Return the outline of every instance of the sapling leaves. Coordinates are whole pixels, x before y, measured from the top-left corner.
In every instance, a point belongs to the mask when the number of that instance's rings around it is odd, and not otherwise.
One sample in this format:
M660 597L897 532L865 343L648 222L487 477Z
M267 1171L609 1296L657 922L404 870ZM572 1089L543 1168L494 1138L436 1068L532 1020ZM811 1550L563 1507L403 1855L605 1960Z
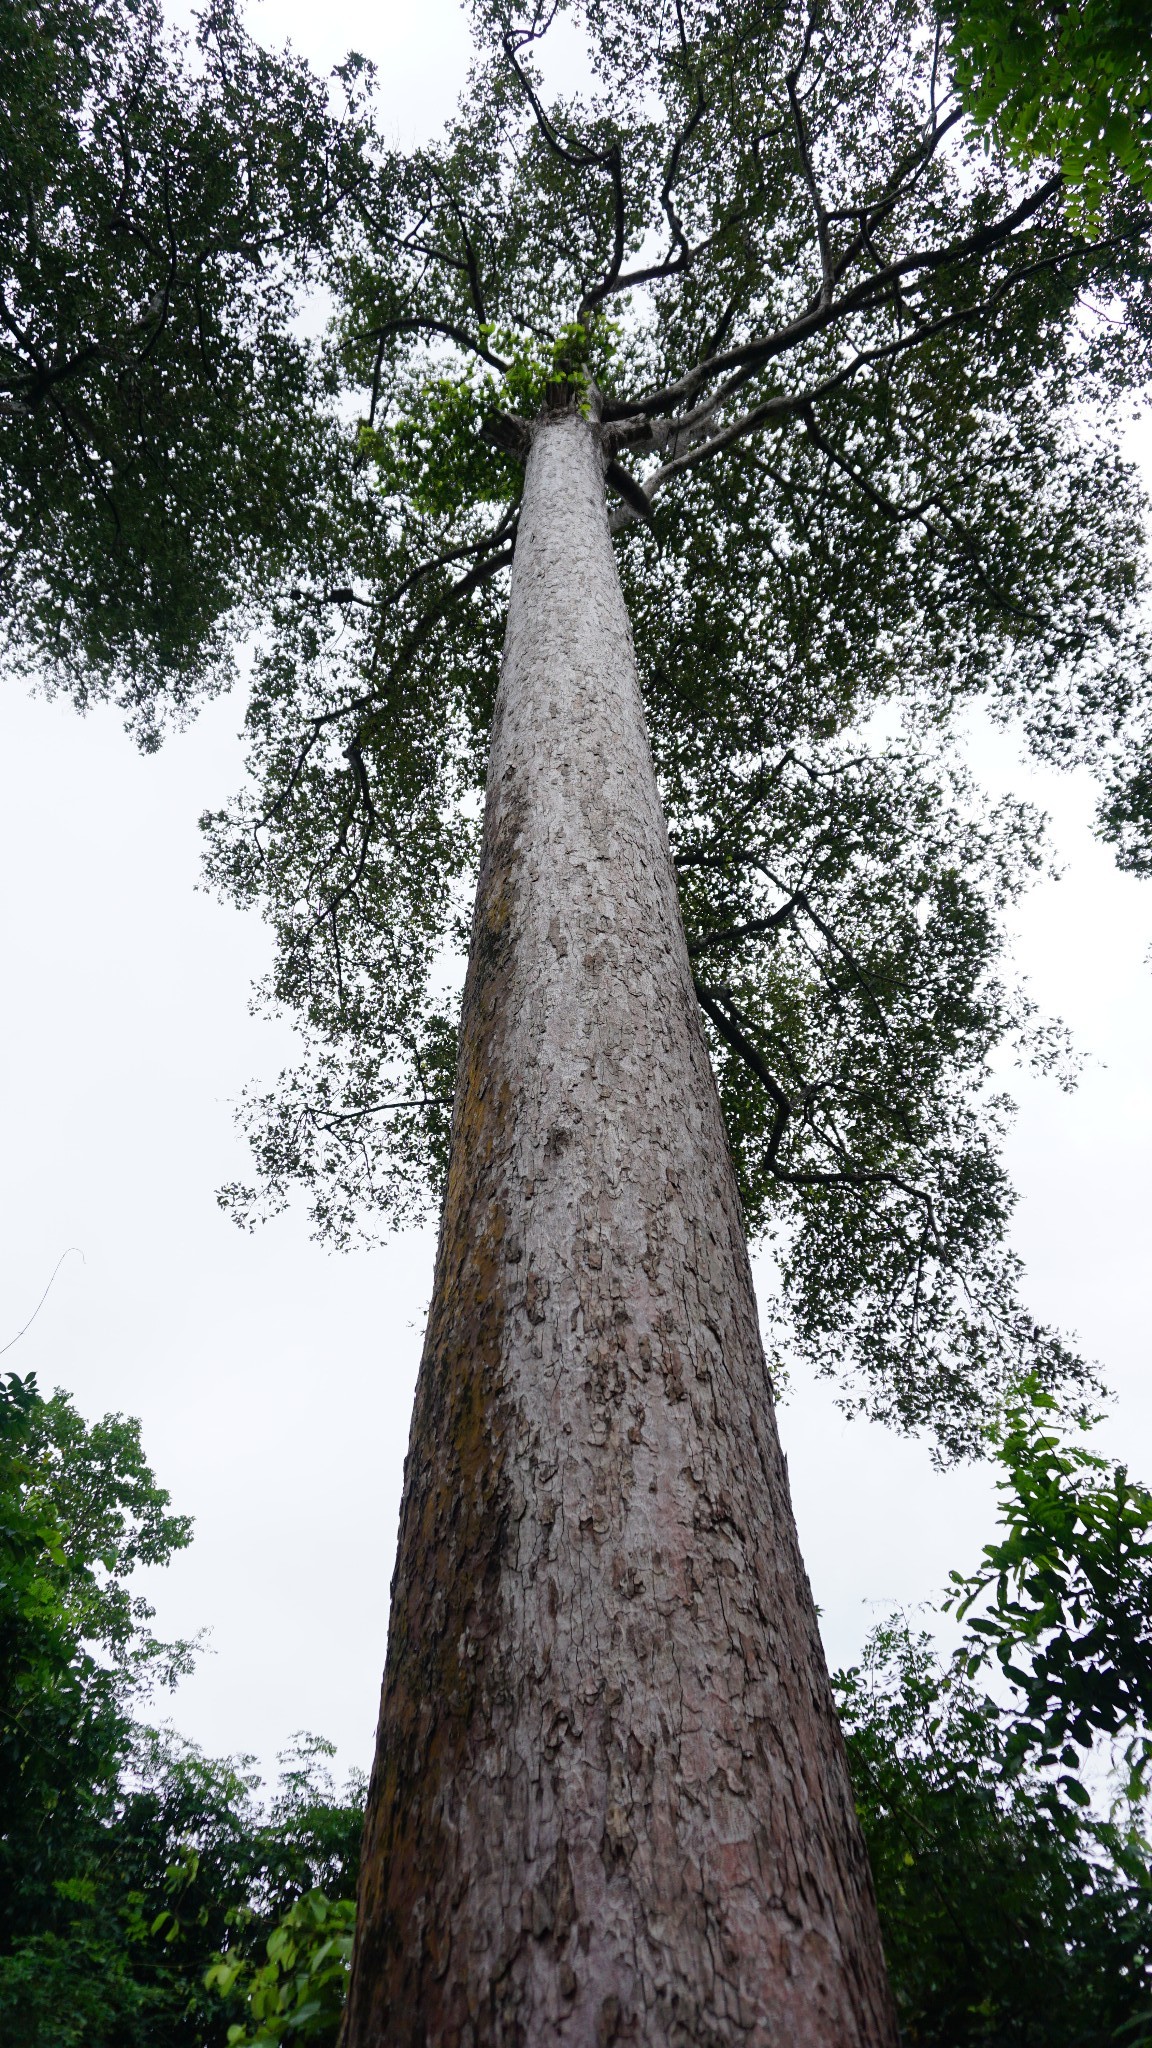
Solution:
M1031 1759L1046 1767L1072 1762L1101 1738L1125 1742L1132 1795L1147 1789L1152 1762L1152 1494L1124 1466L1090 1449L1080 1433L1096 1418L1086 1415L1070 1427L1052 1396L1028 1380L994 1431L995 1451L1004 1475L999 1482L1000 1538L987 1547L975 1573L953 1573L949 1603L968 1630L967 1669L973 1677L994 1660L1020 1695L1006 1753L1017 1768ZM1060 1779L1069 1796L1075 1797L1075 1778Z

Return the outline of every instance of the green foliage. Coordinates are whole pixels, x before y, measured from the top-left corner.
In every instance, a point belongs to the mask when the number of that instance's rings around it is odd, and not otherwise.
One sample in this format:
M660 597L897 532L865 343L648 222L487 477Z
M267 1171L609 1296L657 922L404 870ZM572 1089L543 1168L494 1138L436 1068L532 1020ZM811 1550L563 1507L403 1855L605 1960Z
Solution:
M278 1788L265 1806L249 1762L216 1761L136 1718L156 1684L170 1684L189 1663L189 1646L159 1644L150 1633L151 1609L124 1584L138 1564L162 1564L190 1539L189 1520L173 1514L142 1453L138 1422L115 1415L87 1425L62 1393L45 1402L31 1378L9 1375L0 1389L0 2038L30 2048L221 2048L242 2007L206 1987L203 1974L225 1944L238 1962L259 1951L298 1899L325 1890L337 1898L355 1889L364 1791L357 1778L339 1798L327 1770L331 1746L307 1736L284 1756Z
M532 335L481 323L478 335L500 370L471 361L459 377L432 376L416 384L387 432L362 421L357 434L357 457L373 465L375 486L386 496L403 501L424 518L448 518L470 503L514 503L520 494L521 465L481 437L486 420L503 407L531 422L553 396L588 413L592 392L611 364L618 330L602 316L564 324L547 349ZM401 389L398 380L392 391L398 407Z
M1096 215L1117 171L1152 198L1152 29L1146 0L964 0L946 9L952 28L958 88L977 119L992 128L1016 159L1025 164L1038 157L1056 161L1075 198L1090 216Z
M157 2035L150 2029L155 2018L166 2018L136 1974L132 1952L102 1931L59 1935L53 1932L22 1938L11 1952L0 1956L0 2015L7 2039L23 2048L104 2048L150 2048Z
M518 479L513 462L480 439L481 424L494 403L491 379L472 365L461 378L435 377L426 379L413 390L407 411L399 415L387 433L362 424L357 444L361 456L374 462L376 486L385 494L402 494L419 516L430 518L450 516L459 505L476 496L489 503L513 502L518 494Z
M68 686L81 701L112 691L152 744L165 706L183 708L227 676L229 636L291 551L294 506L311 504L322 464L321 392L309 350L291 331L298 290L353 171L354 117L337 124L322 85L296 60L271 58L245 36L233 0L208 0L192 47L165 29L159 0L15 0L0 12L0 155L6 168L0 214L0 445L0 545L4 560L0 614L11 656L33 675Z
M57 1593L72 1630L85 1641L98 1644L121 1665L153 1652L155 1645L139 1641L139 1627L152 1611L130 1595L125 1582L139 1566L164 1565L191 1541L192 1519L169 1513L170 1495L157 1485L142 1449L139 1420L114 1414L88 1425L59 1390L51 1398L18 1403L25 1473L20 1499L21 1512L36 1522L49 1516L56 1527L59 1556Z
M122 1754L106 1763L112 1785L96 1815L86 1803L84 1825L75 1825L47 1883L16 1867L13 1932L0 1947L0 2034L30 2048L167 2048L225 2048L230 2027L244 2029L249 1968L258 1970L281 1921L291 1920L298 1900L354 1890L365 1789L358 1778L337 1798L325 1765L330 1746L308 1737L284 1758L279 1787L267 1807L258 1798L260 1783L248 1764L209 1759L180 1739L136 1726ZM317 1961L318 1989L330 2014L342 1980L324 1961ZM226 1958L228 1982L207 1975ZM79 1784L68 1795L82 1803Z
M1010 1406L1005 1423L996 1430L997 1455L1004 1472L999 1484L1002 1538L984 1549L982 1568L966 1577L954 1572L950 1604L970 1630L967 1667L971 1677L993 1658L1019 1695L1005 1757L1073 1768L1099 1738L1126 1737L1131 1795L1146 1789L1152 1762L1152 1492L1068 1433L1050 1396L1030 1386ZM1057 1780L1075 1801L1085 1797L1075 1775Z
M0 1526L5 1564L0 1586L0 1938L21 1925L24 1898L49 1894L56 1876L72 1876L68 1861L85 1830L109 1820L131 1739L125 1705L157 1683L171 1685L188 1663L189 1645L157 1643L147 1627L153 1611L125 1585L138 1563L161 1564L191 1539L189 1519L168 1514L169 1495L156 1485L142 1454L138 1422L116 1415L86 1426L62 1392L42 1400L32 1377L0 1379Z
M1152 2041L1152 1849L1148 1792L1152 1494L1078 1441L1086 1420L1061 1417L1049 1395L1026 1386L990 1435L999 1470L999 1533L974 1575L953 1574L944 1607L967 1625L949 1660L900 1619L873 1631L862 1664L834 1680L906 2039L933 2048L1105 2048L1105 2043ZM991 1668L999 1677L995 1695L977 1684ZM1120 1745L1124 1769L1107 1758Z
M964 1602L967 1634L950 1661L899 1621L874 1631L860 1665L835 1680L857 1798L869 1848L905 2040L922 2048L1094 2048L1152 2040L1152 1861L1141 1767L1146 1760L1152 1496L1086 1447L1038 1388L1024 1390L992 1443L1001 1468L1000 1533L974 1575L953 1574L951 1603ZM287 1755L268 1803L248 1761L218 1761L131 1718L151 1666L125 1631L122 1582L137 1561L162 1562L189 1534L143 1459L137 1425L117 1416L86 1426L61 1394L44 1403L31 1380L4 1382L0 1510L4 1533L4 1705L17 1670L24 1732L57 1741L35 1825L5 1779L0 1835L5 1858L0 1931L0 2036L25 2048L265 2048L296 2042L334 2048L348 1975L364 1786L357 1778L338 1796L329 1775L330 1745L306 1736ZM1107 1814L1094 1793L1093 1735L1129 1743L1128 1767ZM995 1698L976 1682L994 1661L1001 1681ZM98 1668L80 1629L91 1628L107 1662ZM70 1739L56 1732L61 1699L72 1712ZM138 1611L137 1647L152 1640Z
M861 1665L835 1679L855 1790L877 1892L886 1952L905 2042L918 2048L1101 2048L1120 2039L1133 2044L1152 2039L1152 1852L1139 1814L1104 1820L1055 1796L1047 1774L1021 1766L1010 1752L1013 1719L965 1678L962 1662L941 1662L927 1637L894 1623L872 1633Z
M284 2041L335 2043L351 1962L355 1908L353 1900L330 1901L319 1889L304 1895L290 1907L266 1942L266 1962L252 1962L230 1956L220 1956L206 1972L205 1984L223 1997L242 1997L248 2018L228 2027L229 2048L251 2043L251 2048L272 2048Z

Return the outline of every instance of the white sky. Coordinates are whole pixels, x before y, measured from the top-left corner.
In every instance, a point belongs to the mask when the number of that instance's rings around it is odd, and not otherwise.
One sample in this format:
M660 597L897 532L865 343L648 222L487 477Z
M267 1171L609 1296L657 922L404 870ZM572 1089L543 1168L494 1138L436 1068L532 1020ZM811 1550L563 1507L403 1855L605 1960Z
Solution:
M245 1237L215 1208L214 1188L247 1169L229 1107L247 1079L274 1077L292 1041L247 1015L248 986L268 958L263 926L197 891L200 811L229 797L240 780L240 698L214 705L154 758L140 758L112 716L24 698L9 683L0 697L0 948L5 990L0 1088L0 1344L25 1323L60 1252L75 1244L36 1323L0 1363L68 1388L88 1417L116 1408L142 1417L145 1448L176 1506L197 1518L193 1547L148 1583L162 1634L211 1629L212 1650L169 1707L176 1724L211 1750L253 1752L267 1764L298 1728L330 1735L346 1764L370 1761L407 1425L434 1247L431 1233L407 1235L374 1252L332 1255L309 1242L302 1214ZM1119 875L1090 835L1090 786L1020 770L1006 741L982 735L976 756L988 778L1020 788L1052 813L1066 878L1036 887L1019 916L1019 960L1043 1005L1066 1018L1091 1060L1076 1096L1027 1079L1009 1159L1023 1196L1016 1232L1036 1313L1077 1332L1119 1395L1100 1442L1152 1477L1152 1404L1148 1328L1152 1046L1152 890ZM824 1389L795 1388L781 1415L801 1534L833 1664L854 1656L878 1604L929 1600L991 1533L990 1476L981 1468L936 1474L924 1447L840 1416ZM357 45L379 62L384 110L401 143L429 134L451 107L468 59L462 21L451 0L328 9L262 0L250 18L267 42L290 36L320 65Z

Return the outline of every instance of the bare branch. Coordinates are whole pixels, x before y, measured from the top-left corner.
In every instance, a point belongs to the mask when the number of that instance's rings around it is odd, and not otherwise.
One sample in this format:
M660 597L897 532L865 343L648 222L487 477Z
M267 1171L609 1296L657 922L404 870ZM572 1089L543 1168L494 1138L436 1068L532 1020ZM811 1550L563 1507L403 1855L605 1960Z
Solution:
M798 1113L809 1113L817 1090L810 1086L804 1089L798 1102L791 1101L744 1030L729 990L707 987L694 980L697 997L722 1039L758 1079L774 1104L775 1113L762 1163L777 1181L790 1187L887 1186L900 1190L920 1205L924 1213L926 1229L940 1247L932 1193L899 1174L858 1166L836 1132L821 1131L809 1114L804 1115L814 1135L839 1153L846 1163L840 1168L782 1168L778 1162L779 1151L789 1124Z
M514 531L507 516L495 533L513 535L501 549L454 583L431 610L423 614L404 642L384 678L372 689L318 714L308 722L306 738L301 742L293 766L277 797L253 828L258 841L258 833L282 817L311 755L322 736L331 725L362 712L372 712L426 639L452 608L511 562L514 549ZM435 568L476 550L472 547L453 550L414 571L385 602L391 610L402 592ZM361 747L371 732L371 717L356 729L355 743ZM489 534L480 545L490 547L495 536Z
M724 1003L723 992L709 989L694 978L694 985L698 1000L724 1041L737 1053L765 1088L774 1105L775 1113L765 1154L765 1162L774 1172L776 1159L788 1124L793 1114L792 1103L730 1011L732 1005Z
M736 946L746 938L762 936L770 932L779 930L793 919L804 900L799 896L794 896L776 911L764 917L735 924L688 942L689 957L694 958L704 953Z
M722 449L748 437L766 424L798 413L846 385L864 369L891 362L929 340L992 314L1017 284L1052 267L1058 258L1045 258L1010 273L986 299L955 310L884 343L858 352L852 360L806 391L775 394L713 434L697 436L698 426L714 412L720 395L688 417L692 444L685 452L675 454L643 482L649 500L653 500L673 476L710 458ZM613 515L612 529L619 532L631 516L623 507ZM665 438L674 445L685 436L685 426L678 421ZM733 391L744 378L730 380L724 395Z
M382 359L383 345L390 336L407 333L437 334L452 340L467 351L475 354L502 373L506 373L510 366L506 361L498 356L482 341L454 323L424 316L411 316L390 320L379 326L355 331L349 338L353 341L362 340L376 340L380 345L378 364Z
M600 166L608 169L612 181L614 215L613 250L608 269L600 283L584 294L578 312L578 317L581 321L619 287L624 256L626 219L622 161L619 143L615 141L597 162Z

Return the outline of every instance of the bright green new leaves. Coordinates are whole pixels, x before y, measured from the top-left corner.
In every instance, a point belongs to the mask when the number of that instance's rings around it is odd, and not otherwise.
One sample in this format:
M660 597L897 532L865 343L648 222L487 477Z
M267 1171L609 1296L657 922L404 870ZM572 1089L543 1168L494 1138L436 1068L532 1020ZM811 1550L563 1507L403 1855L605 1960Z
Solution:
M1090 217L1096 215L1117 171L1152 198L1152 20L1146 0L963 0L944 9L951 26L958 88L977 120L991 127L1016 159L1025 165L1041 157L1057 162L1073 196Z
M352 1900L329 1901L321 1890L313 1890L294 1902L266 1941L266 1962L249 1962L242 1957L222 1956L206 1972L205 1985L225 1998L242 1998L249 2020L228 2026L228 2048L274 2048L282 2042L332 2043L336 2035L346 1993L352 1953L355 1906Z
M43 1401L31 1380L12 1375L0 1382L0 1525L5 1569L0 1577L0 1902L0 1938L9 1912L18 1912L19 1893L67 1834L71 1784L76 1774L83 1798L99 1801L103 1759L119 1760L127 1743L121 1703L131 1688L171 1682L188 1665L188 1644L160 1645L149 1633L152 1610L126 1584L138 1565L163 1563L190 1540L191 1522L169 1513L169 1495L156 1485L141 1449L138 1423L115 1415L87 1426L61 1392Z

